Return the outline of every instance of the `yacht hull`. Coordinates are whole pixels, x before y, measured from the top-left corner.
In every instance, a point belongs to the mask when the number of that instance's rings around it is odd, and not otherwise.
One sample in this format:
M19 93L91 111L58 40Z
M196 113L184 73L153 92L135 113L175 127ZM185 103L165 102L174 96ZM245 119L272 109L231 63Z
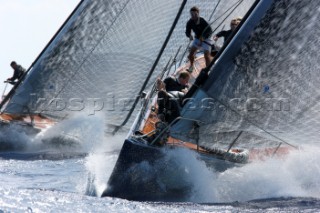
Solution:
M191 192L194 185L193 178L187 169L189 162L174 161L174 155L168 154L177 149L187 149L184 147L173 145L169 145L162 147L151 146L133 138L125 140L117 161L109 180L107 189L103 192L102 197L106 196L124 198L124 199L142 201L161 201L172 202L187 201L188 197L192 196ZM231 167L242 165L240 164L220 159L216 156L206 154L198 153L197 158L204 161L208 167L210 167L218 171L223 171Z

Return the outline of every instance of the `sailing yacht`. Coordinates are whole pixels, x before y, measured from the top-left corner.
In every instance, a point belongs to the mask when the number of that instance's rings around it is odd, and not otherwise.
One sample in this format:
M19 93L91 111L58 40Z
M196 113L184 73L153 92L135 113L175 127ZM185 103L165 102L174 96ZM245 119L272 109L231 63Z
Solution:
M204 66L203 55L198 55L196 62L196 72L192 73L193 85L182 101L180 116L176 117L171 123L167 124L158 120L156 115L157 107L156 101L152 100L145 104L132 127L131 131L124 143L113 171L109 179L107 187L102 196L118 197L133 200L172 201L183 201L192 192L190 183L182 184L182 180L172 183L170 174L162 175L148 174L154 178L145 178L145 164L154 166L162 163L168 167L181 173L180 177L187 176L188 171L179 169L181 167L168 162L166 157L171 150L187 149L197 153L198 159L205 162L207 166L219 172L235 167L239 167L251 162L277 156L283 156L296 147L278 135L277 128L270 130L263 125L266 118L271 119L278 119L272 109L260 110L254 100L265 100L270 101L270 93L260 85L251 85L258 76L253 70L259 69L259 64L252 63L245 48L258 37L261 29L267 24L270 13L280 3L269 1L255 1L249 8L241 23L221 49L208 67ZM284 116L289 114L282 101L283 108L275 113ZM182 70L186 70L190 64L186 64L174 71L176 75ZM147 98L154 97L152 88ZM252 59L258 56L251 54ZM241 102L246 105L241 107Z
M319 57L318 36L319 23L309 14L318 14L318 1L256 0L231 0L225 1L185 0L181 1L163 0L125 0L82 0L32 65L28 72L17 86L1 104L1 114L11 116L13 121L22 116L40 117L55 124L65 120L78 113L86 113L89 117L99 113L105 122L105 134L127 133L117 162L102 196L109 196L135 200L153 200L170 201L183 200L190 192L190 183L177 183L180 179L176 177L173 185L166 182L173 175L162 171L157 172L154 179L145 179L141 170L144 165L160 164L175 171L181 171L182 176L188 171L175 169L174 165L162 160L172 151L187 150L194 154L210 168L222 172L233 167L243 166L256 160L261 160L278 155L282 156L302 143L315 141L319 138L318 87L320 83L317 62ZM189 44L184 34L186 23L190 16L189 9L196 4L200 9L200 15L209 21L214 33L225 28L234 17L243 16L242 21L228 41L224 44L208 67L203 67L203 59L200 52L197 58L196 70L193 74L193 85L185 97L178 117L172 123L163 125L156 119L156 94L154 90L154 83L157 78L175 74L189 65L185 60Z
M243 15L253 1L231 1L227 2L185 1L185 6L171 36L168 35L180 6L180 2L164 1L148 1L142 0L138 2L129 1L104 1L82 0L35 60L22 78L1 102L1 125L8 126L15 124L26 127L36 133L51 127L62 121L79 114L94 115L101 113L105 122L105 133L109 134L129 131L139 111L140 98L145 90L150 89L169 61L175 59L175 63L170 62L169 70L184 63L188 42L188 38L184 37L185 23L189 18L188 8L197 5L202 8L201 15L211 22L211 27L222 29L225 23L229 23L232 17ZM143 8L142 12L139 8Z

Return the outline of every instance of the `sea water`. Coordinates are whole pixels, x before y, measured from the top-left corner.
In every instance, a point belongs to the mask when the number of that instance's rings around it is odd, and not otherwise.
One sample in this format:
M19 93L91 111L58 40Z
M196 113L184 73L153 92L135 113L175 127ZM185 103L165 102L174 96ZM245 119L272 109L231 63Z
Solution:
M81 146L71 146L67 143L56 146L39 141L39 137L31 139L26 137L23 132L16 132L14 128L9 131L0 133L1 143L6 139L11 143L17 143L16 137L25 145L23 149L0 150L0 212L156 212L276 212L319 212L320 206L320 164L319 147L315 145L306 146L292 152L284 158L273 158L220 172L216 172L211 168L207 168L204 162L198 160L196 153L186 150L170 151L169 155L174 156L176 163L181 165L189 174L184 177L179 177L178 181L187 181L191 183L193 193L184 202L176 203L152 202L139 202L110 197L99 197L107 186L107 182L119 154L125 135L121 134L111 137L104 137L101 120L81 117L63 122L49 132L43 133L42 137L60 132L67 129L71 124L81 129ZM169 171L171 176L176 177L175 171Z

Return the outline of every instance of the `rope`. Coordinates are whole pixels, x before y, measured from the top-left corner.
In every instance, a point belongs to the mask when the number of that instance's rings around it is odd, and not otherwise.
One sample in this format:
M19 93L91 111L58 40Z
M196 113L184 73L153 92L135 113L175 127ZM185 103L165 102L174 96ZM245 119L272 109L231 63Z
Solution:
M1 98L4 98L4 96L8 83L9 82L6 82L4 90L2 94Z
M210 21L214 14L217 8L220 3L221 0L219 0L213 11L210 16L208 21Z
M231 11L220 23L212 32L213 34L224 22L235 10L236 9L241 5L242 2L243 4L243 0L239 0L239 1L235 3L230 7L222 14L210 23L209 24L203 31L202 34L203 36L203 34L207 29L210 26L222 17L229 11L231 10ZM210 19L209 20L212 18L213 14L212 12ZM216 9L215 7L214 11Z
M209 24L212 25L214 23L223 16L230 10L232 11L220 22L220 24L212 31L215 32L223 23L235 10L236 9L241 5L242 2L243 4L243 0L240 0L234 4L228 9L219 17ZM231 8L234 7L233 9Z

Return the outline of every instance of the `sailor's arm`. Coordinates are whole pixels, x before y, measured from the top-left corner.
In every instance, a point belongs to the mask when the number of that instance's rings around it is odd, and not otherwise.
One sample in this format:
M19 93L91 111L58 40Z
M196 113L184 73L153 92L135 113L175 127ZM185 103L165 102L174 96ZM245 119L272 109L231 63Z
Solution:
M224 36L225 32L226 31L220 31L220 32L216 34L213 38L214 41L217 41L219 38Z
M182 89L181 92L183 92L185 95L188 91L188 88L184 88L186 89Z
M14 81L15 79L15 75L11 76L13 77L7 78L6 82L7 81Z
M16 71L14 71L14 73L12 77L7 79L7 81L14 81L19 78L18 77L18 76Z
M186 29L185 33L187 37L191 40L193 40L194 39L192 35L191 34L191 23L189 20L186 25Z
M156 87L158 91L165 91L165 84L159 77L156 82Z

